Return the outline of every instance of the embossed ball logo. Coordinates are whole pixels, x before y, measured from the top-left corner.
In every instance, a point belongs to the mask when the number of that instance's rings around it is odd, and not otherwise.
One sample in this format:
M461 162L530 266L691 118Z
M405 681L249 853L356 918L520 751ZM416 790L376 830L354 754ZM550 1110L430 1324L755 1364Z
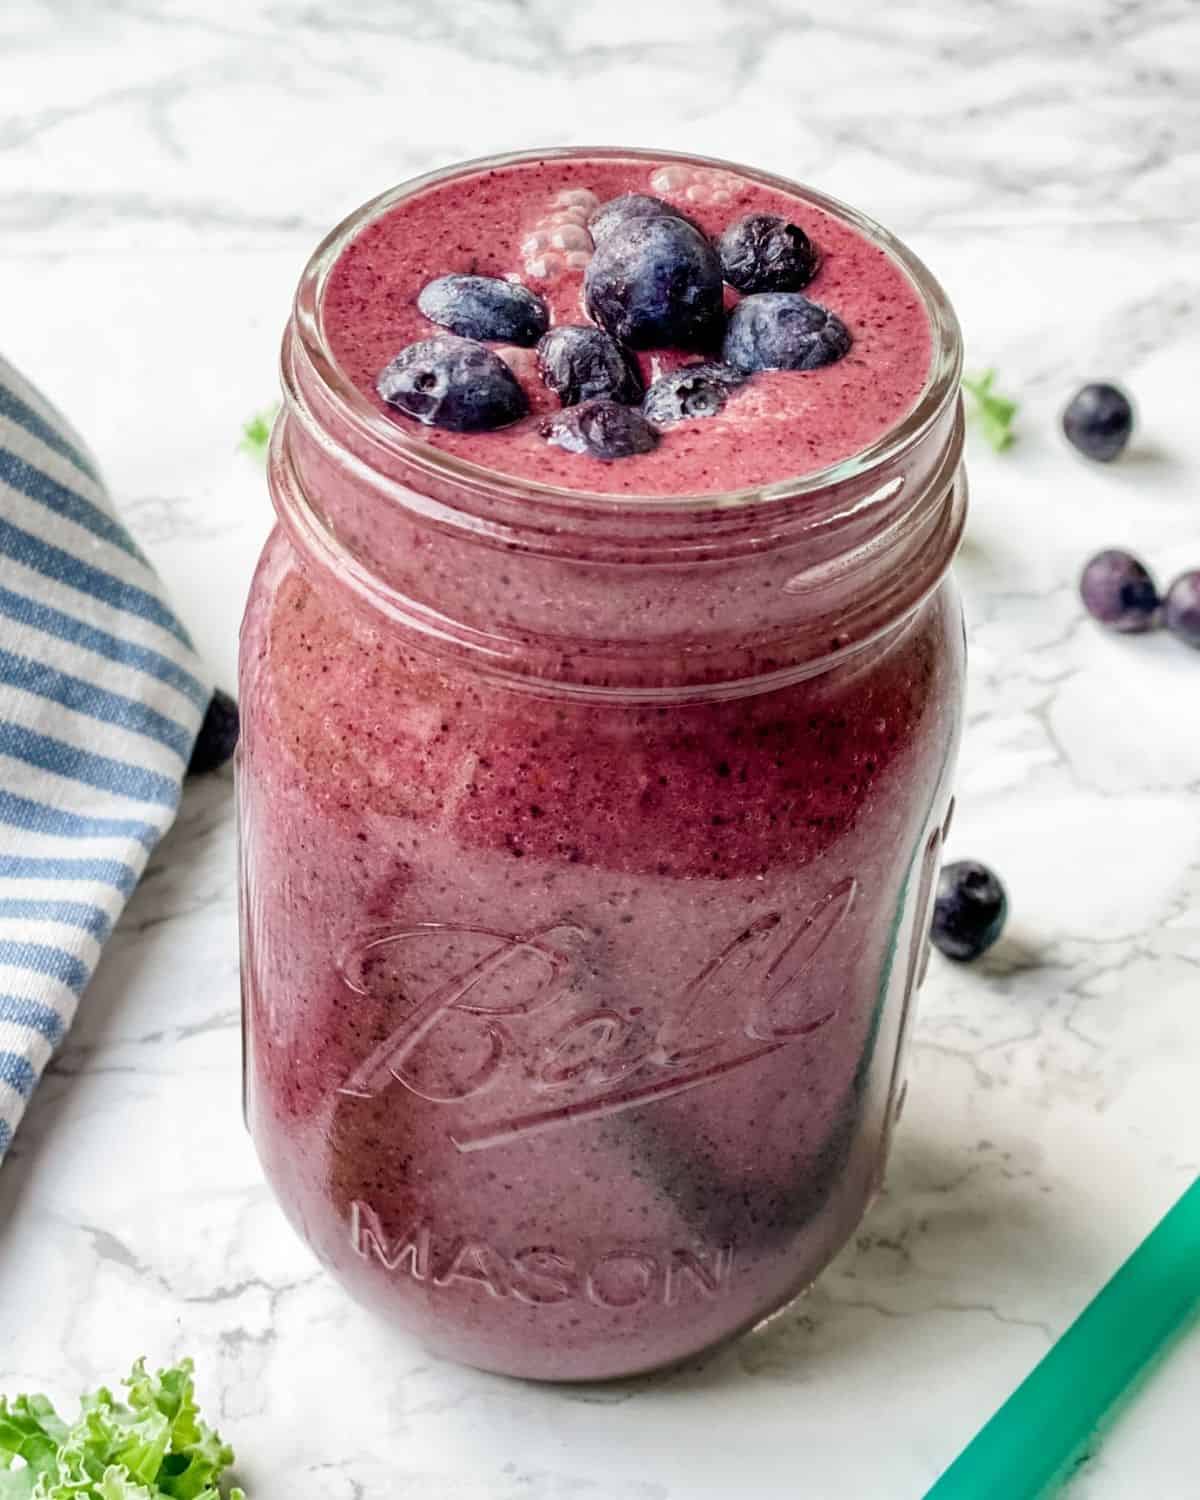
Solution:
M395 1012L395 1024L337 1091L343 1096L371 1099L396 1085L431 1104L454 1106L449 1136L460 1152L474 1152L525 1136L614 1113L697 1088L776 1050L815 1035L835 1018L836 1007L815 1007L806 975L853 905L858 882L850 876L837 884L796 919L768 911L739 932L654 1006L599 1004L578 973L577 957L588 935L569 921L524 935L428 922L370 937L349 952L340 966L347 988Z

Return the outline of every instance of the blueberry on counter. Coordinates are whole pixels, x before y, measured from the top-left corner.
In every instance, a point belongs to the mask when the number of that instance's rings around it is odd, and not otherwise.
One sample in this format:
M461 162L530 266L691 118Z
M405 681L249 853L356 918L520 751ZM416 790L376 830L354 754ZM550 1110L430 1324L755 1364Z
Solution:
M640 370L634 358L606 332L589 325L560 325L553 328L540 339L537 346L538 370L545 384L557 395L564 406L574 405L582 401L602 397L627 404L636 404L641 400L644 386Z
M217 769L229 761L236 750L240 731L240 717L236 700L224 690L216 688L206 710L188 765L188 775L205 774Z
M743 293L799 291L813 278L819 262L818 251L803 229L780 216L757 212L735 221L717 238L716 245L726 281Z
M676 217L699 231L699 226L685 214L664 200L648 195L636 193L626 193L600 204L592 213L588 221L588 228L591 233L594 244L598 245L617 226L637 218Z
M543 421L539 430L547 441L573 453L583 454L604 460L612 460L650 451L657 445L658 435L635 408L604 398L598 398L567 407Z
M377 379L376 390L385 402L421 423L458 431L490 430L502 427L527 414L528 398L507 363L481 343L448 334L440 335L407 346L386 366Z
M1062 417L1063 431L1070 443L1085 456L1098 462L1110 462L1118 457L1127 445L1132 432L1134 419L1133 408L1127 396L1114 385L1103 383L1094 383L1083 386L1065 408Z
M481 275L449 274L429 282L418 295L417 306L427 318L461 337L484 341L499 341L524 346L533 346L550 325L548 311L541 299L519 283Z
M1192 570L1181 575L1172 583L1165 596L1163 611L1163 622L1167 629L1188 645L1200 648L1200 570Z
M685 419L710 417L718 413L724 406L730 391L745 381L746 375L730 366L714 361L686 365L660 377L650 386L642 403L642 412L648 421L661 428Z
M935 900L931 932L931 942L945 956L960 961L972 960L982 955L1000 936L1006 919L1008 905L1005 890L998 878L987 866L976 861L967 860L946 864L940 872Z
M679 217L629 218L612 227L598 246L584 274L584 295L588 313L619 342L631 348L675 347L706 350L718 346L724 324L723 279L717 252L703 234Z
M833 363L846 355L853 340L844 323L826 308L794 292L754 293L743 298L730 313L722 350L723 361L747 372L769 369L808 371Z
M1120 632L1144 632L1155 625L1161 601L1154 581L1145 567L1135 556L1118 549L1108 549L1094 556L1084 568L1080 582L1080 592L1085 608L1099 622Z

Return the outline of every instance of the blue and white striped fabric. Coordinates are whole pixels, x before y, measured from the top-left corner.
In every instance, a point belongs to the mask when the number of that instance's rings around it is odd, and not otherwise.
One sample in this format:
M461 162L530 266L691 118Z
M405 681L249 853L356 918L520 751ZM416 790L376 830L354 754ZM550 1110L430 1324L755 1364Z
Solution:
M156 844L175 816L186 766L211 690L185 631L165 601L159 580L114 514L93 461L62 416L0 359L0 1160L4 1155L37 1080L72 1019L101 949Z

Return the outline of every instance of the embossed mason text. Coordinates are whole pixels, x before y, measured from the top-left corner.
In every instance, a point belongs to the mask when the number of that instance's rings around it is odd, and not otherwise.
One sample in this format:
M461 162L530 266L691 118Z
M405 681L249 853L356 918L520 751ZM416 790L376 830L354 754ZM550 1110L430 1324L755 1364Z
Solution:
M511 1298L529 1305L544 1305L580 1300L608 1309L630 1308L652 1300L671 1307L686 1295L712 1299L728 1287L734 1267L733 1244L699 1252L688 1248L648 1251L640 1247L613 1246L585 1262L544 1245L531 1245L506 1254L482 1239L438 1233L426 1219L417 1221L391 1235L368 1205L355 1200L351 1205L350 1232L354 1253L390 1272L439 1289L458 1287L499 1299Z

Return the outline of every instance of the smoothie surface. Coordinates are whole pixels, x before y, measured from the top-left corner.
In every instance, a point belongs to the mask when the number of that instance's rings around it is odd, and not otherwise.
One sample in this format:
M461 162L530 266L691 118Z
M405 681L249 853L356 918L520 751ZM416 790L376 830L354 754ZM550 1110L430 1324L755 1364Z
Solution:
M363 228L343 251L328 277L320 309L325 338L345 375L408 436L495 471L579 491L660 496L717 493L811 474L865 449L912 409L927 380L931 358L931 332L922 299L902 266L851 225L803 200L727 170L637 158L547 158L453 178L406 199ZM530 415L495 432L457 432L422 425L387 406L374 391L377 375L404 346L442 332L420 312L416 299L427 282L449 273L472 273L518 280L546 301L553 325L590 322L582 305L582 281L592 246L585 222L591 205L632 191L661 197L713 237L747 213L779 214L804 229L820 251L821 263L802 294L839 315L854 339L847 356L818 370L758 372L734 392L720 413L671 425L653 451L606 462L552 445L539 433L540 423L560 405L539 379L533 349L492 345L512 366L529 398ZM646 382L700 356L666 348L638 355ZM727 308L739 294L726 287Z

